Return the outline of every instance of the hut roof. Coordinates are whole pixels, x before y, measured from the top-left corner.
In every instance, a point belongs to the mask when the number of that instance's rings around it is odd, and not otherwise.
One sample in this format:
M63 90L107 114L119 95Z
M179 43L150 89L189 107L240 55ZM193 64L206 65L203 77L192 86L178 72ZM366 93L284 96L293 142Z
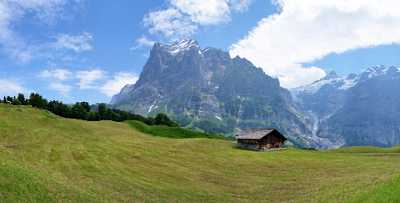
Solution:
M257 140L269 135L274 132L277 132L277 135L281 137L286 140L286 138L280 133L276 129L270 128L267 128L263 129L254 129L246 130L237 134L236 137L236 139L253 139Z

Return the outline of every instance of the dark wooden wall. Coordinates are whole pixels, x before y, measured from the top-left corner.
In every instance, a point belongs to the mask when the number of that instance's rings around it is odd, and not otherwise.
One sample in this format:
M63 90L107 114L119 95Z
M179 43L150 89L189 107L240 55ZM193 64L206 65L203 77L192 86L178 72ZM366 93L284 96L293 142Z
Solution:
M242 147L256 149L262 149L279 148L283 147L284 141L285 141L282 137L275 133L272 133L267 136L259 140L249 139L244 139L238 140L238 144Z

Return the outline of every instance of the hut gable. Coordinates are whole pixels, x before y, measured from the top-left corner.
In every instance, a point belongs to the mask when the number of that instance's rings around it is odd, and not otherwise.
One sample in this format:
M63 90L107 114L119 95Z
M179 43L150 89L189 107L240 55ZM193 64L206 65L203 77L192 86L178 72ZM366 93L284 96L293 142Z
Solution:
M239 147L247 148L252 149L259 150L263 150L277 148L282 148L285 141L287 140L278 130L274 129L250 129L252 130L247 130L240 133L236 135L236 139Z

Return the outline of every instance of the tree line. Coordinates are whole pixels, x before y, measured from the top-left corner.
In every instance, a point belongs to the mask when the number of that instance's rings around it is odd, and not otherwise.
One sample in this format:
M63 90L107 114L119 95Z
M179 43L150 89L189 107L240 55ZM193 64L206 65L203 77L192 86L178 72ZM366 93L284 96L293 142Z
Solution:
M72 105L65 104L60 101L55 100L49 101L37 93L31 93L28 99L25 95L20 93L16 96L4 96L2 100L0 98L0 102L15 105L30 105L35 108L44 109L62 117L78 119L90 121L110 120L120 122L128 120L136 120L140 121L149 125L163 125L173 127L178 127L178 124L170 119L166 114L160 113L153 117L146 117L117 109L109 108L106 104L102 103L94 105L91 105L87 102L77 102Z

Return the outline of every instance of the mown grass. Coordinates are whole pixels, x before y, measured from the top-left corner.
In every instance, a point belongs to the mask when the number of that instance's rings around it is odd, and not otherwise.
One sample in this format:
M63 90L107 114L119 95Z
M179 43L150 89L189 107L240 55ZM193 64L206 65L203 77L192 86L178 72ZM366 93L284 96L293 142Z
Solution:
M391 181L381 184L378 186L373 190L362 194L358 197L352 202L359 203L367 203L382 202L386 202L391 203L400 202L400 194L399 196L400 188L400 177L397 177Z
M400 146L397 146L389 148L384 148L369 146L357 146L355 147L346 147L333 150L331 151L338 153L400 153Z
M269 153L258 152L236 149L232 141L227 140L199 138L189 139L177 139L152 136L134 129L129 124L106 121L90 122L60 118L46 112L27 107L0 105L0 201L9 202L344 202L361 201L382 202L379 195L385 196L386 200L395 200L399 189L399 183L400 155L396 153L352 153L307 151L292 149Z
M155 125L151 126L139 121L135 121L131 120L132 121L126 121L130 126L143 133L149 134L155 136L173 138L179 139L180 138L198 138L227 139L229 139L221 135L211 134L192 130L178 127L172 127Z

